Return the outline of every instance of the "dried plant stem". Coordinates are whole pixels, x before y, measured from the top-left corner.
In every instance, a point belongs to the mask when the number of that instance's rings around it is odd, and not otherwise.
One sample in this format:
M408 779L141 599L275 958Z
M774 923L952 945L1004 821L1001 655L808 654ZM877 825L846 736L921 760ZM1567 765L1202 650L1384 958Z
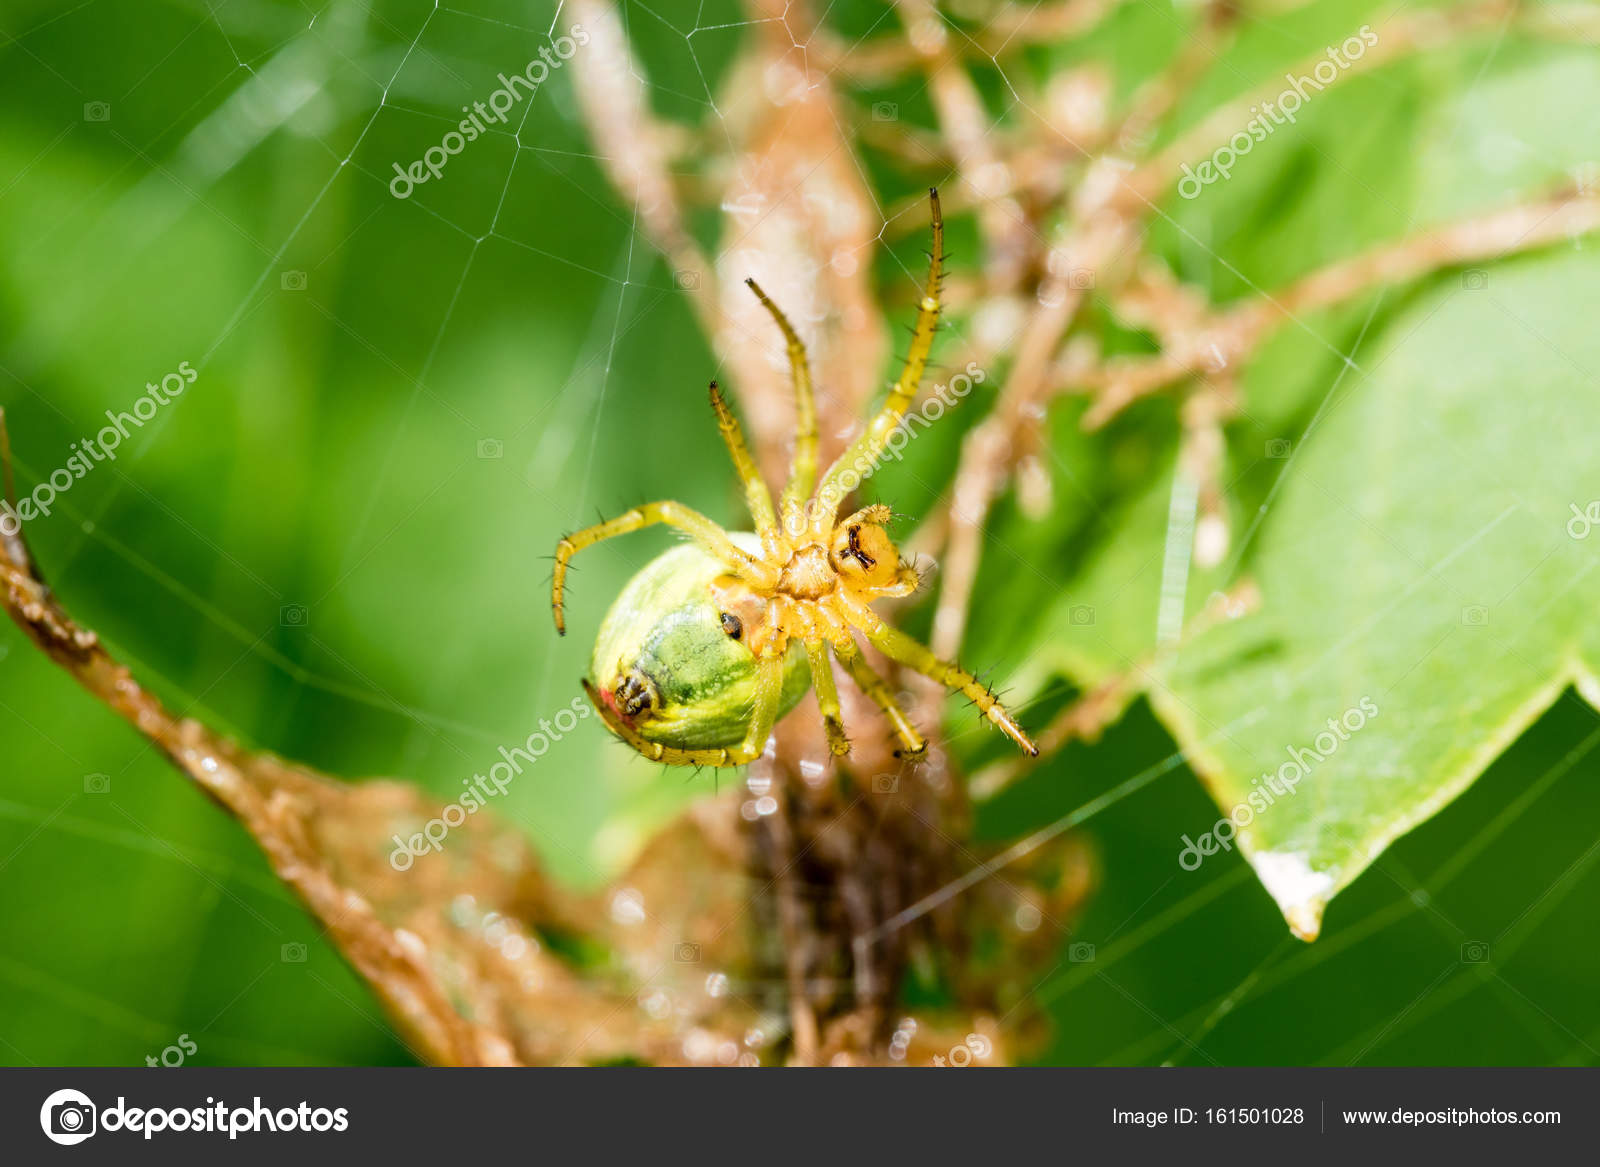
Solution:
M929 82L930 94L964 191L972 199L985 243L984 270L989 289L998 292L1015 287L1023 276L1033 252L1032 227L1011 188L1011 172L1001 158L993 137L994 129L974 82L963 66L952 42L962 38L951 34L931 0L896 0L911 44L919 50Z
M968 436L950 498L951 519L933 641L936 651L951 653L960 645L981 556L982 527L994 499L1005 489L1010 466L1027 464L1026 435L1061 379L1061 369L1048 369L1077 312L1077 298L1058 301L1062 280L1057 272L1041 287L1040 302L1023 333L1007 388L994 414ZM1383 264L1423 260L1437 248L1463 245L1461 236L1420 240L1413 256L1402 246L1399 255L1369 259L1370 270L1359 259L1295 287L1281 312L1270 303L1253 304L1214 321L1202 345L1148 362L1134 362L1087 373L1087 384L1100 388L1106 404L1094 406L1085 424L1101 424L1126 403L1190 372L1233 365L1274 320L1354 292L1360 281L1384 281ZM1082 225L1078 237L1115 240L1110 253L1100 248L1087 266L1105 291L1111 290L1103 265L1132 241L1138 226L1177 176L1181 164L1206 156L1254 115L1251 109L1283 88L1276 78L1244 98L1216 110L1131 172L1112 157L1090 166L1077 192L1077 220L1092 226L1097 215L1102 225L1098 236ZM1380 27L1378 43L1340 72L1335 85L1401 58L1503 25L1523 15L1519 0L1484 0L1454 8L1401 14ZM1200 73L1205 42L1180 55L1164 76L1145 92L1116 142L1141 137L1149 118L1138 111L1144 102L1156 115L1171 107ZM1565 20L1545 17L1528 25L1531 31L1567 36L1586 36L1592 23L1564 13ZM1590 212L1564 209L1554 231L1567 232ZM1206 36L1219 37L1231 22L1214 14ZM1326 58L1320 53L1300 63L1303 72Z
M803 1066L815 1065L819 1043L818 1019L808 991L808 964L813 946L808 939L809 933L795 869L798 859L790 817L787 794L779 799L779 812L769 816L766 828L772 842L774 857L777 913L784 944L784 964L792 1037L791 1063Z
M1600 198L1569 191L1538 202L1519 205L1442 226L1325 266L1281 289L1225 309L1177 331L1185 337L1159 356L1111 361L1094 371L1075 371L1069 379L1058 381L1058 388L1094 393L1094 401L1082 420L1086 429L1100 428L1135 401L1185 379L1239 366L1281 322L1353 299L1380 287L1410 281L1449 267L1531 251L1600 230Z
M1408 11L1396 15L1374 29L1377 39L1360 57L1350 60L1321 90L1331 89L1397 61L1424 52L1436 52L1451 44L1513 24L1529 33L1563 39L1589 39L1600 20L1562 22L1548 15L1529 18L1543 9L1523 5L1520 0L1479 0L1457 6ZM1286 84L1285 74L1279 73L1234 101L1217 107L1142 164L1127 182L1129 197L1146 203L1157 199L1177 180L1183 163L1194 164L1209 156L1256 117L1256 109L1282 92ZM1329 59L1321 50L1292 65L1286 73L1304 76Z
M132 725L239 821L261 846L274 869L331 931L356 968L379 992L406 1041L420 1056L439 1064L467 1064L506 1060L484 1033L457 1014L434 977L361 902L350 898L312 847L298 816L314 777L269 756L246 754L196 721L176 717L107 652L95 634L76 624L27 565L14 536L0 565L6 613L51 658L92 694Z
M1038 44L1060 43L1091 29L1129 0L1060 0L1036 4L1017 4L1004 0L981 18L980 32L969 38L962 38L957 51L964 59L991 59ZM923 52L913 42L885 39L852 44L830 35L819 38L816 47L828 69L859 83L871 83L897 77L915 68Z
M669 167L674 130L651 114L641 66L633 56L615 8L599 0L571 0L574 17L589 33L594 43L573 72L578 99L603 164L612 181L634 207L645 232L679 272L687 273L682 283L703 323L710 325L716 319L717 287L713 268L687 231Z
M955 656L964 635L968 606L981 556L983 529L992 503L1004 487L1017 450L1017 437L1027 425L1037 423L1037 411L1048 390L1055 353L1102 270L1106 269L1131 242L1132 225L1124 216L1103 210L1089 215L1084 227L1051 255L1049 276L1039 292L1039 303L1023 331L1014 365L994 411L969 433L964 442L949 502L949 534L931 640L934 651L945 657Z

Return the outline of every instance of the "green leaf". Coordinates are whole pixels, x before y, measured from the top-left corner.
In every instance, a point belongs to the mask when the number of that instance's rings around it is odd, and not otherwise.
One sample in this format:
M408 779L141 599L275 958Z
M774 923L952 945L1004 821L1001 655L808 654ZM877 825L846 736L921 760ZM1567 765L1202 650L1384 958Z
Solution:
M1594 327L1600 268L1592 251L1576 250L1442 279L1397 315L1330 392L1289 462L1250 548L1249 569L1264 594L1260 612L1204 632L1174 653L1152 698L1224 812L1239 822L1238 844L1300 937L1315 938L1328 900L1360 874L1389 843L1448 804L1570 684L1594 703L1600 694L1593 667L1600 654L1600 527L1584 513L1600 493L1592 443L1600 428L1600 331ZM1273 411L1274 402L1251 400L1247 409Z

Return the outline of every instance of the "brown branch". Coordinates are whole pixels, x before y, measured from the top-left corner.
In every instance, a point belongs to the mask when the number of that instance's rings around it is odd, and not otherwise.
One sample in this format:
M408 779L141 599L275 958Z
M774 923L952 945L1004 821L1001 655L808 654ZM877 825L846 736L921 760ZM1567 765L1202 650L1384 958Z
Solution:
M993 59L1038 44L1060 43L1091 29L1128 0L1066 0L1030 5L1003 0L976 19L981 28L970 37L963 37L955 52L964 59ZM914 43L896 38L847 43L832 33L818 34L815 47L824 66L858 83L880 83L916 69L924 51Z
M965 437L950 497L949 535L931 641L934 651L945 657L955 656L963 638L969 602L981 557L983 529L992 503L1004 487L1017 454L1017 436L1027 426L1037 426L1036 409L1049 388L1055 351L1094 287L1132 242L1133 224L1123 214L1090 204L1082 209L1082 227L1049 257L1049 274L1038 295L1039 303L1022 333L1015 362L994 411ZM1090 180L1088 190L1105 189Z
M795 420L785 350L777 330L741 281L753 276L784 311L807 346L816 384L824 463L856 432L879 389L890 349L871 262L890 230L928 230L925 201L896 210L891 225L866 184L850 131L854 118L835 92L813 5L802 0L745 0L755 24L715 103L721 138L700 135L710 152L699 167L705 181L678 186L711 200L722 213L714 310L701 316L740 398L761 466L774 482L786 464ZM777 730L775 754L752 768L746 784L764 791L741 806L762 886L751 893L751 921L761 928L796 1061L847 1064L907 1060L923 1039L948 1042L948 1033L923 1016L906 1044L893 1045L897 991L915 946L948 967L952 986L962 991L964 971L956 961L981 899L935 912L884 937L878 926L959 874L957 840L968 832L966 795L934 733L928 757L914 768L897 761L879 711L847 685L841 696L855 740L848 762L833 763L809 700ZM938 82L948 130L961 138L947 153L970 168L988 157L981 106L965 78L950 70ZM607 172L629 202L642 196L637 165L611 165ZM597 135L631 148L605 124L612 114L591 101L583 108ZM607 0L578 0L585 22L609 7ZM605 39L604 52L625 53L627 47ZM672 137L660 126L643 144Z
M604 169L635 210L647 235L674 266L678 280L703 322L715 319L717 295L715 273L687 230L670 171L675 129L655 118L650 109L642 65L633 57L614 7L602 0L571 0L575 22L584 26L592 41L589 51L579 55L572 68L575 92Z
M680 132L649 112L642 67L632 54L611 0L574 0L574 11L596 42L574 61L582 113L617 191L635 207L648 237L679 269L703 327L731 371L729 378L744 407L759 463L771 482L785 470L794 421L784 344L743 281L754 277L788 315L809 349L817 388L824 461L842 445L841 432L862 410L877 386L877 372L887 355L886 332L870 286L871 262L882 219L857 169L830 78L813 53L800 47L811 40L811 9L804 3L753 5L757 35L731 71L719 109L722 142L737 163L718 171L713 194L723 214L723 236L714 262L690 242L668 169L669 144Z
M1076 314L1080 298L1063 292L1060 273L1053 273L1040 292L1041 305L1022 336L1015 365L997 411L966 438L950 502L952 517L941 591L934 626L934 648L952 654L961 642L981 554L982 527L993 501L1006 486L1010 466L1026 459L1027 432L1059 376L1049 367ZM1089 168L1075 196L1081 251L1096 280L1109 287L1107 266L1118 252L1133 241L1138 226L1154 209L1155 201L1177 177L1181 163L1203 156L1254 116L1252 107L1283 88L1277 79L1235 103L1220 108L1137 169L1128 172L1115 158L1103 158ZM1415 52L1432 49L1519 17L1518 0L1485 0L1464 7L1404 14L1382 25L1377 45L1341 71L1334 85ZM1242 344L1233 330L1253 328L1255 322L1231 317L1200 353L1185 354L1184 362L1227 361L1227 345ZM1150 100L1156 109L1172 105L1184 80L1192 81L1198 70L1193 54L1182 54L1170 70L1171 88L1157 86ZM1164 369L1139 369L1133 392L1148 392L1144 382L1166 375ZM1590 25L1569 20L1555 24L1565 35L1586 35ZM1547 19L1526 25L1536 31L1549 31L1552 22ZM1320 53L1301 63L1307 70L1324 58Z
M686 925L660 909L627 929L610 922L602 901L572 900L547 881L519 833L495 822L489 810L462 819L436 854L425 849L401 870L389 861L396 845L445 813L442 805L406 784L389 780L344 783L265 753L248 751L201 722L174 713L108 652L95 633L76 623L39 577L19 525L0 540L0 600L8 615L46 655L136 730L246 829L276 874L304 903L328 940L370 986L402 1039L418 1059L441 1065L555 1064L633 1059L664 1064L714 1063L729 1042L738 1047L762 1014L744 1002L710 1002L699 992L688 998L704 1003L684 1016L640 1017L638 997L674 973L673 946L684 938ZM736 919L746 909L738 894L744 859L715 845L717 820L737 822L736 804L726 799L693 813L661 836L627 874L620 887L672 890L656 902L697 905L701 920ZM541 939L543 929L583 933L645 970L636 983L613 986L555 956ZM707 942L706 961L745 976L755 963L740 931L725 925ZM711 887L726 902L719 911L692 903L696 887ZM9 450L0 413L0 453ZM703 1040L685 1043L689 1025Z
M1177 311L1164 311L1166 351L1155 357L1134 357L1110 361L1097 370L1077 370L1057 380L1057 388L1093 392L1096 400L1082 418L1085 429L1100 428L1135 401L1189 377L1220 373L1243 363L1275 328L1288 320L1345 302L1379 287L1412 281L1448 267L1501 258L1537 249L1600 230L1600 198L1568 190L1550 198L1465 219L1374 248L1360 255L1330 264L1280 289L1202 317L1187 319Z
M1590 39L1600 21L1561 20L1516 0L1476 0L1456 6L1407 11L1396 15L1374 29L1377 42L1338 71L1336 78L1316 87L1323 92L1402 59L1424 52L1433 52L1476 35L1496 31L1509 24L1531 34L1579 40ZM1164 147L1128 177L1125 196L1133 202L1151 203L1178 179L1183 164L1196 165L1241 131L1257 114L1258 107L1282 93L1287 85L1285 74L1276 74L1246 94L1215 109ZM1286 73L1304 77L1329 58L1320 50L1292 65Z
M931 0L894 0L906 27L909 43L919 51L929 82L930 94L962 188L976 205L978 222L984 242L986 283L995 293L1011 290L1021 281L1035 250L1032 227L1013 191L1011 170L1003 161L993 139L994 129L974 82L961 63L954 42L964 38L952 34Z
M1128 153L1141 153L1158 126L1215 62L1240 25L1240 12L1232 0L1209 0L1200 16L1198 29L1187 37L1181 49L1162 71L1140 88L1113 137L1120 148Z
M1089 165L1071 206L1077 226L1067 243L1051 253L1037 298L1039 303L1021 334L1016 359L997 407L965 440L950 499L949 536L932 638L935 652L952 657L961 645L982 551L982 531L992 505L1011 477L1011 468L1032 465L1029 431L1038 432L1038 416L1051 388L1056 353L1091 290L1112 275L1112 268L1137 243L1137 224L1149 206L1129 197L1126 162L1107 154ZM1233 25L1232 8L1223 3L1207 6L1202 32L1137 99L1112 144L1117 148L1137 146L1152 125L1197 78ZM1035 510L1048 498L1033 490Z

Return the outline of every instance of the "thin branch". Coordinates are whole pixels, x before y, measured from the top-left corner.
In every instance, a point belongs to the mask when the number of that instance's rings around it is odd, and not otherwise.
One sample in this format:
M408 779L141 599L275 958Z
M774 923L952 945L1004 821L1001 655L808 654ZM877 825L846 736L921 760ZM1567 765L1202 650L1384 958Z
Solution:
M1407 11L1394 16L1375 28L1376 41L1360 57L1349 60L1333 79L1316 87L1323 92L1408 57L1439 50L1483 33L1495 32L1508 25L1534 35L1573 40L1593 39L1600 20L1563 19L1516 0L1478 0L1456 6ZM1240 132L1257 115L1258 109L1284 91L1288 74L1307 76L1328 59L1322 50L1308 56L1233 101L1217 107L1150 158L1128 177L1126 197L1135 203L1157 200L1177 179L1184 164L1196 164Z
M604 169L635 210L647 235L671 262L703 323L716 318L717 287L711 266L687 230L669 167L676 129L653 117L642 66L633 56L615 9L603 0L572 0L573 14L592 38L592 46L573 63L574 88Z
M955 51L960 57L971 60L994 59L1039 44L1063 43L1093 28L1129 0L1057 0L1051 3L1017 4L1005 0L976 18L979 28L971 37L963 37ZM924 51L913 43L896 38L849 43L831 33L819 33L814 46L826 68L860 84L880 83L900 76L916 68Z
M601 904L565 897L545 878L519 832L496 822L490 810L459 817L437 855L422 842L425 823L451 823L446 807L411 786L387 779L348 784L266 753L248 751L200 721L174 713L108 652L95 633L76 623L33 569L20 527L0 542L0 605L29 638L97 700L120 716L241 825L260 848L274 872L304 903L328 940L370 986L404 1043L419 1060L441 1065L551 1064L628 1058L663 1064L712 1063L721 1044L738 1041L760 1019L758 1010L720 1001L717 1016L694 1016L711 1043L685 1046L682 1017L640 1018L635 986L612 987L570 966L540 941L539 929L591 934L609 917ZM667 879L682 896L686 869L716 888L735 883L700 830L683 829L699 850L676 849L669 870L650 852L626 874L622 887L643 887ZM633 927L627 935L592 935L592 943L624 952L643 941L659 966L671 963L671 944L682 935L667 925ZM707 956L735 969L748 965L748 957L727 944ZM416 845L396 867L397 840L415 837ZM737 822L735 805L724 799L721 813ZM0 450L9 449L0 412Z
M1091 391L1096 398L1082 420L1085 429L1099 429L1135 401L1189 377L1213 374L1242 364L1281 322L1344 302L1383 286L1412 281L1448 267L1497 259L1567 241L1600 230L1600 198L1570 190L1541 201L1515 206L1448 224L1325 266L1274 292L1255 297L1196 321L1179 321L1169 330L1167 351L1156 357L1134 357L1110 361L1097 370L1078 370L1057 382L1057 390Z
M992 504L1006 484L1016 453L1016 437L1026 426L1037 425L1037 407L1046 394L1052 378L1054 354L1096 283L1132 242L1134 225L1122 215L1090 206L1082 227L1050 257L1048 276L1038 295L1039 302L1023 331L1012 370L994 411L966 436L951 493L949 535L932 635L933 650L946 658L956 655L964 634L970 595L975 585L985 523Z
M928 78L930 95L962 187L975 202L984 245L985 274L988 287L1000 293L1018 285L1035 251L1032 227L1013 193L1011 170L1003 161L992 137L995 131L975 84L961 63L954 43L963 37L953 34L930 0L894 0L906 27L909 43L919 51Z

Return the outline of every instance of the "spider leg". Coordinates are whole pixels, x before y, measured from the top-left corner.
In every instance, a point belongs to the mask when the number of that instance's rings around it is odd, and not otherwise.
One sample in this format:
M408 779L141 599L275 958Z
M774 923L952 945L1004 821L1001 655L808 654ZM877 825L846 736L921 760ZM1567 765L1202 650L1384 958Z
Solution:
M846 527L863 523L871 523L881 525L886 524L892 520L893 514L892 508L882 503L876 503L861 508L836 525Z
M943 660L921 643L892 627L881 623L867 634L872 644L890 658L919 672L949 688L959 690L974 701L981 713L1030 756L1038 756L1038 749L1016 721L987 687L955 663Z
M818 433L817 418L808 358L803 343L784 314L752 278L745 282L774 319L785 338L792 375L796 409L796 433L789 478L781 497L781 511L786 530L792 535L800 535L804 529L803 505L810 496L816 481Z
M888 684L871 667L853 640L846 644L835 644L835 653L858 687L881 708L889 719L907 755L921 755L926 749L926 742L912 724L906 714L899 706Z
M922 579L916 568L908 563L902 562L898 570L895 582L879 589L875 592L876 597L899 598L914 594L921 585Z
M756 749L752 754L744 748L682 749L647 740L618 716L616 712L604 701L592 683L585 678L581 683L591 702L609 729L639 754L651 760L670 765L725 767L742 765L760 756L762 749Z
M759 474L744 438L740 424L725 400L716 381L711 381L709 389L710 400L718 421L719 430L744 488L747 505L758 532L766 545L768 535L776 532L776 520L771 496L766 484Z
M757 679L751 719L746 736L738 752L748 760L754 760L764 752L775 722L784 682L784 652L776 649L757 659Z
M732 570L753 580L766 578L767 574L757 560L736 546L723 528L697 512L677 502L668 500L635 507L617 518L596 524L563 537L557 544L552 580L552 606L555 624L559 634L565 635L564 606L564 590L569 561L579 550L609 538L639 530L653 524L666 524L683 531L705 550L720 560Z
M807 640L806 647L813 683L822 716L830 750L834 756L844 756L850 754L850 745L845 733L841 717L839 697L830 662L826 643L820 640L813 641Z
M816 494L817 512L813 519L815 530L830 530L839 507L848 491L841 485L841 477L849 470L861 479L868 476L885 449L890 435L900 423L920 384L928 360L939 318L943 252L943 222L937 189L929 188L933 242L927 279L906 361L883 406L858 439L834 461L825 474Z

